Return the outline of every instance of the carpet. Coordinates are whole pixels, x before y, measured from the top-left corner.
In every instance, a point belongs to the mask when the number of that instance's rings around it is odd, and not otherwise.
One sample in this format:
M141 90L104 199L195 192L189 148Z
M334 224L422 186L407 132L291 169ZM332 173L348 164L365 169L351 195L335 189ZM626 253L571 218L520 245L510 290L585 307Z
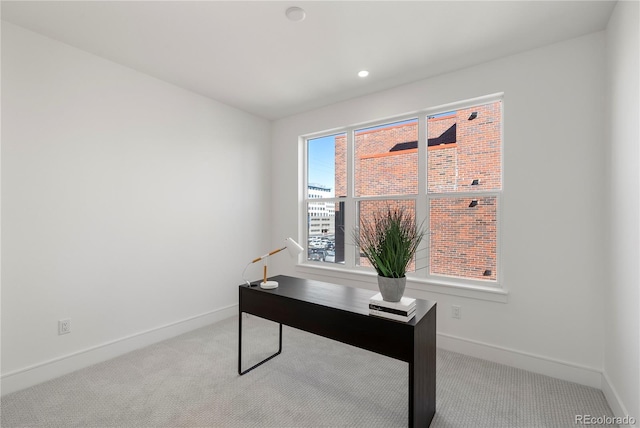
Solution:
M141 427L407 427L407 386L408 364L284 326L283 334L283 353L242 377L237 375L238 319L234 317L21 391L6 395L0 401L2 427ZM437 411L431 427L515 428L520 427L543 428L575 427L575 415L614 416L600 390L456 353L437 349ZM243 315L243 369L277 351L278 325L253 316Z

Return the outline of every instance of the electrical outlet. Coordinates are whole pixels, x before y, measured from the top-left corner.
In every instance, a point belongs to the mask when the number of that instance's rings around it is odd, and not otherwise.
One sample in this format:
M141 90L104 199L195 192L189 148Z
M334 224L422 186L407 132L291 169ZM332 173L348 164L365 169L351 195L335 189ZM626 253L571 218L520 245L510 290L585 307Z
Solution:
M66 319L64 320L59 320L58 325L58 334L60 335L67 334L71 332L71 321L70 319Z
M452 318L459 319L461 319L461 307L457 305L452 305Z

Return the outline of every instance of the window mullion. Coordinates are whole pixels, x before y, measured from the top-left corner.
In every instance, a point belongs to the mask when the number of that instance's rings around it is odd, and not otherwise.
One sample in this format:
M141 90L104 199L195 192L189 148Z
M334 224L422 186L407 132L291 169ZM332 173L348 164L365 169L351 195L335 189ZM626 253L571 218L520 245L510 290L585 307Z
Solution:
M420 115L418 119L418 194L416 200L416 219L417 225L422 224L423 228L427 232L416 253L416 269L415 276L424 277L428 274L429 249L429 225L427 203L427 124L426 115Z
M347 168L347 197L340 200L345 202L344 206L345 210L345 234L344 238L345 242L345 267L350 268L355 268L355 248L351 234L356 228L356 210L354 198L355 180L355 155L354 132L354 128L350 128L346 131L347 137L347 150L346 148L347 158L346 162Z

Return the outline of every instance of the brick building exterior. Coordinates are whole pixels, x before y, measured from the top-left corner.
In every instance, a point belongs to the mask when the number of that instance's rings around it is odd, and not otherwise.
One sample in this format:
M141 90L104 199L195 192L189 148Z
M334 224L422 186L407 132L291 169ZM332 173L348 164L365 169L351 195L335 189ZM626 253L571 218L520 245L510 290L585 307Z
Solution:
M450 193L474 193L480 191L496 191L501 189L501 102L492 103L459 110L427 119L428 139L427 171L430 206L429 242L430 250L429 270L432 274L488 280L496 280L497 201L495 196L483 194L456 197ZM355 196L418 195L418 122L416 120L355 131ZM346 135L336 137L335 152L336 171L346 171ZM362 201L360 207L362 217L381 207L386 208L387 202ZM335 196L346 195L346 174L336 173ZM401 203L415 212L414 202Z

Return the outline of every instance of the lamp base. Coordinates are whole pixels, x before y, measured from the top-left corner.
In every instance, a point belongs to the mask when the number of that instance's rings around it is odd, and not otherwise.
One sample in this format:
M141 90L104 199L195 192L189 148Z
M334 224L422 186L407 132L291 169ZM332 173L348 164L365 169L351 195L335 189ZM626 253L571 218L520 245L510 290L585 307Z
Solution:
M264 289L272 289L277 288L279 284L278 283L277 281L265 281L267 282L262 282L260 283L260 287Z

